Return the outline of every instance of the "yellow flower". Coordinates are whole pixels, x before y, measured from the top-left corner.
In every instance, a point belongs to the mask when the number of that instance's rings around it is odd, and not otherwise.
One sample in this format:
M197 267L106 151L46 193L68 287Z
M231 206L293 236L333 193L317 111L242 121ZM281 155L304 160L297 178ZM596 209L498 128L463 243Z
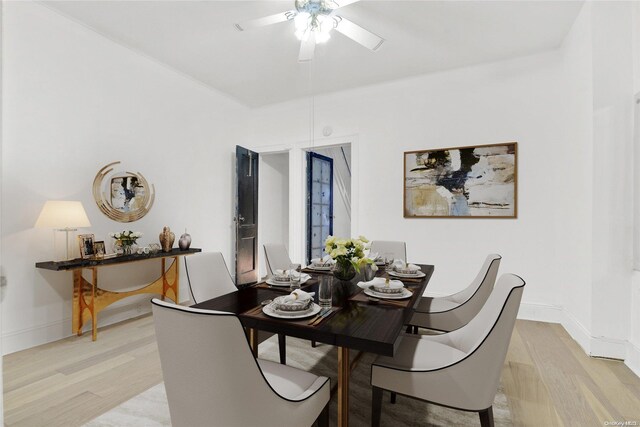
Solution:
M363 243L369 243L369 240L365 237L361 235L360 235L358 239Z

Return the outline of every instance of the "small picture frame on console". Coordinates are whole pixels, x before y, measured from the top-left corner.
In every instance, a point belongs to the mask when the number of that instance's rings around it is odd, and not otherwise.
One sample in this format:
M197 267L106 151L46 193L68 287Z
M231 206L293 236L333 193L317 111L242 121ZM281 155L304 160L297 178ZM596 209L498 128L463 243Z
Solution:
M93 244L93 248L94 256L95 258L100 259L104 258L105 254L105 245L104 241L95 241Z
M80 258L85 259L91 258L95 255L94 248L94 234L82 234L78 236L79 245L80 253Z

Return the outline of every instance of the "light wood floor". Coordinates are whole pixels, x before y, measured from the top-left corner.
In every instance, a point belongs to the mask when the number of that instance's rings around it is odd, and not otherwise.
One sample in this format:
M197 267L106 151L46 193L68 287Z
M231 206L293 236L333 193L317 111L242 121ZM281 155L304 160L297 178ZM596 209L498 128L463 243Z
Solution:
M77 426L88 421L160 382L162 378L151 316L146 316L100 329L97 342L91 342L90 334L80 337L74 337L9 355L4 358L4 393L5 423L9 426ZM517 321L502 376L502 381L515 426L603 426L606 421L634 421L640 426L640 380L622 362L589 358L559 325L527 321Z

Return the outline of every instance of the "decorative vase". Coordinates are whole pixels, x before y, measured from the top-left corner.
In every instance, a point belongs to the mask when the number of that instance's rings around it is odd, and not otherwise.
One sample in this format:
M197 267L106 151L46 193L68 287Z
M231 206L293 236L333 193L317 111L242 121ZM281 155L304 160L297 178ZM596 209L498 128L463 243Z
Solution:
M173 244L175 240L175 233L171 232L169 227L165 226L159 236L159 240L162 247L163 252L169 252L172 250Z
M128 244L121 244L123 251L123 255L131 255L134 253L132 249L132 245Z
M180 239L179 240L179 248L182 250L188 250L190 246L192 240L190 234L187 233L185 228L185 233L181 235Z
M334 277L342 281L349 281L355 277L356 273L355 267L349 262L340 262L338 261L335 266L333 272Z

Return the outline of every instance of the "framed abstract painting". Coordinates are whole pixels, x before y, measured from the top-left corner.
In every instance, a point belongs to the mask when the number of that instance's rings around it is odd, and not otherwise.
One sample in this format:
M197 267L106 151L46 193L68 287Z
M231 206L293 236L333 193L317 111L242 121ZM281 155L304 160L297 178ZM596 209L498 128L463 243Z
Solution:
M420 217L437 218L517 218L517 142L496 144L404 152L404 218Z

